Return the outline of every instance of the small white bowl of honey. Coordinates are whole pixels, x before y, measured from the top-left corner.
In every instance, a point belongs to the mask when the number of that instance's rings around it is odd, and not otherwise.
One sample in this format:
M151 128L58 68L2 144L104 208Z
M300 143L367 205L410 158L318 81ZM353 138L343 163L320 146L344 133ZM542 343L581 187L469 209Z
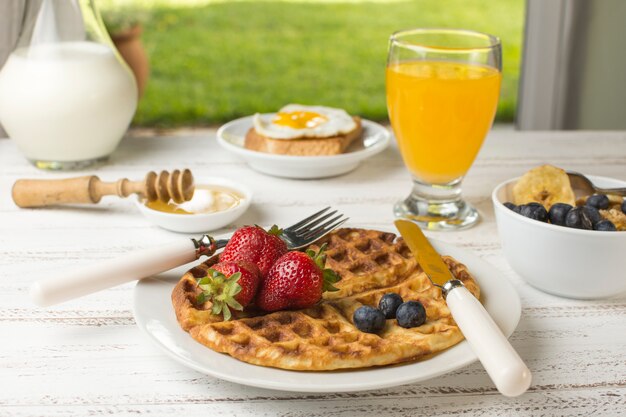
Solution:
M181 203L176 203L172 200L166 203L158 200L150 202L139 197L136 201L136 205L145 217L153 223L165 229L177 232L188 233L202 233L219 229L232 223L244 213L251 203L252 193L246 186L224 178L211 177L202 179L196 186L192 199Z

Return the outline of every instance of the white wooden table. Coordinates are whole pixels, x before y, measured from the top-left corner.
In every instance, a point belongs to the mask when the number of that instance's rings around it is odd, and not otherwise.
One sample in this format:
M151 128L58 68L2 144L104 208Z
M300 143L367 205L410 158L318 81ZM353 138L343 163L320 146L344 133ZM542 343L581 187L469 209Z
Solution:
M524 304L522 319L511 340L535 375L529 393L511 400L499 395L479 363L423 383L369 392L323 395L290 393L251 388L221 381L188 369L167 358L137 330L132 313L133 283L48 309L34 308L26 294L35 273L111 257L142 247L170 241L176 235L155 227L142 218L130 201L108 199L94 207L27 210L14 207L9 194L14 180L25 177L60 178L69 174L43 173L28 164L9 140L0 140L0 416L134 415L219 416L345 416L378 415L382 417L435 415L502 416L626 416L626 296L598 301L574 301L544 294L530 287L510 269L501 252L489 192L498 183L544 161L587 173L626 179L626 133L521 133L495 128L465 182L465 196L479 208L484 220L475 228L457 233L439 233L435 237L470 249L502 271L502 278L513 282ZM410 181L394 146L347 175L323 180L299 181L262 176L217 147L212 132L202 131L172 138L148 137L126 139L107 164L93 171L104 179L141 178L147 170L191 167L196 177L219 175L234 178L250 186L256 192L252 208L230 228L247 224L287 224L320 207L332 205L351 217L351 224L368 227L391 227L393 203L409 191Z

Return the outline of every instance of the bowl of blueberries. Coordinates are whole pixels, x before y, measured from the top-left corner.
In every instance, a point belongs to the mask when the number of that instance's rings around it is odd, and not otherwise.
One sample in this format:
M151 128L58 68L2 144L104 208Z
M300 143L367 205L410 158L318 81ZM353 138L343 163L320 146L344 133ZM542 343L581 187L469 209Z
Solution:
M515 272L531 285L548 293L569 298L594 299L619 295L626 291L626 232L623 221L626 217L626 202L624 198L605 194L581 195L577 189L572 190L577 199L566 202L553 201L549 204L538 202L527 202L515 205L515 186L521 178L515 178L502 183L495 188L492 197L498 231L505 257ZM626 181L596 176L588 176L595 186L606 188L626 187Z

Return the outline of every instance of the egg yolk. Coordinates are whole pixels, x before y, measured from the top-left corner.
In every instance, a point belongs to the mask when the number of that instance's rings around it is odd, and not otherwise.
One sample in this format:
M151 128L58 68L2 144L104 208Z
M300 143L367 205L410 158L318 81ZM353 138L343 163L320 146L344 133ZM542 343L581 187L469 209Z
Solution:
M272 122L274 124L288 127L296 129L313 128L322 124L328 121L326 117L317 113L308 111L293 111L291 112L281 112L277 113Z

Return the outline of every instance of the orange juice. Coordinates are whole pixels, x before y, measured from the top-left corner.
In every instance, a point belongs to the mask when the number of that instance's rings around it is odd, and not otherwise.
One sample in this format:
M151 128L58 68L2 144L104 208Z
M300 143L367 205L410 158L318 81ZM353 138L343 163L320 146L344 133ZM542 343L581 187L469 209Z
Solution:
M391 123L406 166L417 179L430 184L445 184L463 176L468 171L476 156L492 123L496 110L500 88L501 74L497 69L481 65L441 61L413 61L389 65L386 71L387 102Z

